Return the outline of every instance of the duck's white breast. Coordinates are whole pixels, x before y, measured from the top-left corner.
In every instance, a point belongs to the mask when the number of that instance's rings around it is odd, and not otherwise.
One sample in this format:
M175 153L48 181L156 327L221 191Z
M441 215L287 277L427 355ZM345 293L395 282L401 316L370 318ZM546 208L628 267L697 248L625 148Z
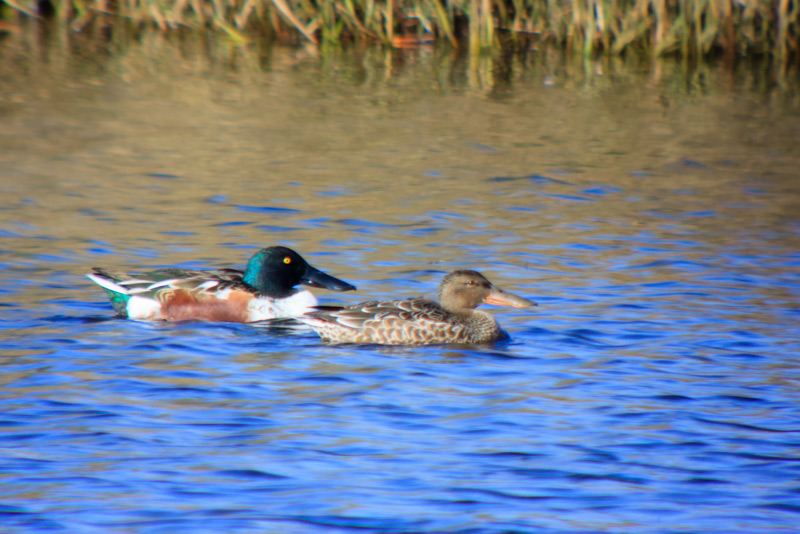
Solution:
M319 303L316 298L310 291L302 290L290 296L282 299L274 299L266 297L256 298L252 300L248 305L248 322L260 321L268 319L298 317L309 311Z

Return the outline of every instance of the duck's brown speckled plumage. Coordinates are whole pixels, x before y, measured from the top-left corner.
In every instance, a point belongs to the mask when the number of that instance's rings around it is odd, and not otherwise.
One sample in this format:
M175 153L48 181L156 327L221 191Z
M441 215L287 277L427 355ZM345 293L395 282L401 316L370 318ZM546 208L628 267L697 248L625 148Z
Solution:
M420 298L380 301L369 301L347 307L326 307L310 313L301 319L318 333L323 341L335 343L353 343L402 344L418 345L452 343L478 344L496 341L506 335L492 315L475 309L484 302L522 307L533 305L530 301L504 291L494 286L479 272L467 270L450 272L441 282L436 301Z

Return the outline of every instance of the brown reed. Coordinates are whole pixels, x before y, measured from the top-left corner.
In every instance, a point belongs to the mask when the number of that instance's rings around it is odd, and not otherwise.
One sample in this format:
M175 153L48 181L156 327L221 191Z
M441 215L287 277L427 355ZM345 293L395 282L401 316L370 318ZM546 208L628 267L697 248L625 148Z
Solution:
M585 55L634 53L658 56L669 55L698 58L719 54L735 57L762 55L784 62L800 57L800 0L48 0L0 0L0 32L11 31L26 18L41 18L48 10L53 18L76 29L91 25L152 25L166 31L181 27L200 29L213 28L237 40L253 39L264 35L282 40L305 40L312 44L374 41L397 47L438 41L466 47L474 53L495 47L502 41L522 43L545 42L567 48Z

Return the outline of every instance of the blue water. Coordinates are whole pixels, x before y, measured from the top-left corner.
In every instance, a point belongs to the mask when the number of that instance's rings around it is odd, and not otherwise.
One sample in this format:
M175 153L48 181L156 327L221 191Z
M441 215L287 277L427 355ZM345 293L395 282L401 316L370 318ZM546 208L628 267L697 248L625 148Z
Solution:
M378 126L360 122L350 152L319 152L319 146L269 150L249 164L250 147L233 147L227 157L242 164L222 179L209 159L190 160L220 138L262 126L244 109L222 104L231 124L201 132L177 125L174 150L138 154L150 126L133 124L130 136L94 140L66 156L20 151L2 160L6 194L0 276L0 531L93 533L545 533L751 534L800 532L800 283L798 154L778 141L796 127L797 109L789 106L787 122L757 123L772 149L747 141L728 145L729 124L680 133L696 94L660 119L685 142L666 147L658 131L638 145L640 118L632 114L607 127L624 139L593 141L603 154L630 146L624 158L567 148L559 123L576 132L597 107L594 98L567 102L578 114L542 117L555 136L520 145L525 133L497 137L493 132L518 124L519 110L466 96L478 117L491 116L492 131L464 116L447 138L426 135L427 116L374 116L371 101L353 106L400 137L391 144L363 147L363 131ZM275 242L294 247L319 268L358 285L358 294L317 293L327 303L432 292L444 273L454 268L475 267L501 286L538 301L534 310L492 309L512 339L491 347L324 346L310 330L209 323L152 324L117 319L102 292L83 277L89 267L242 266L253 250ZM416 120L431 151L420 161L402 127ZM440 97L428 95L432 115ZM364 166L362 177L343 172Z

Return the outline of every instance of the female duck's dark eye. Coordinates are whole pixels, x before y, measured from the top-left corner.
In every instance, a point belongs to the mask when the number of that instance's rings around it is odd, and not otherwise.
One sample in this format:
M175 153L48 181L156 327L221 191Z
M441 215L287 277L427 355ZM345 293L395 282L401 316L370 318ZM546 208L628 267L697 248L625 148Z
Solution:
M465 282L466 287L467 286L471 286L470 287L475 285L475 282L473 280L469 280Z
M290 264L292 260L291 261L291 257L287 256L285 258L284 256L283 262L286 264Z

